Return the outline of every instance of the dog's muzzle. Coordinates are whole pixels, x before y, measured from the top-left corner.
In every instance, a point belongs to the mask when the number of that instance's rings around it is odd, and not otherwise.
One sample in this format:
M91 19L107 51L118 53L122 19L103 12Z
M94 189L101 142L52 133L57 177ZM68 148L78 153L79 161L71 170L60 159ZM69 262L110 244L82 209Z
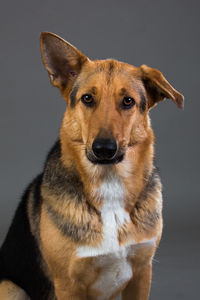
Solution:
M86 151L87 158L93 163L96 164L113 164L118 163L123 160L124 154L120 153L119 153L116 142L114 139L96 138L93 142L92 147L92 151Z

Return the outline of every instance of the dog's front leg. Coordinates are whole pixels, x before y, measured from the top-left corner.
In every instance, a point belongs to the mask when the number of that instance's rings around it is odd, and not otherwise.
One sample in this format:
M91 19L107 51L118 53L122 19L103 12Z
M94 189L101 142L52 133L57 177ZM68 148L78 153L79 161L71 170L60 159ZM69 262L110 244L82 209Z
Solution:
M125 300L148 300L149 298L150 288L151 284L152 270L152 265L151 263L147 265L137 270L137 268L135 271L132 279L129 283L125 289L122 293L122 299Z

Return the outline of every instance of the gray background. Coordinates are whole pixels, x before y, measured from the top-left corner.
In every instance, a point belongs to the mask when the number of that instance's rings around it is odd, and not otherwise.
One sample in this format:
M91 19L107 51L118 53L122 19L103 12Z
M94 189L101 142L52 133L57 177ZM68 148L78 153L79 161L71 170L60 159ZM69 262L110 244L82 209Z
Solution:
M161 103L151 111L152 124L155 131L157 160L162 178L164 194L164 235L154 262L151 300L183 299L199 299L199 253L200 249L199 234L200 223L199 218L200 205L199 200L199 155L200 151L199 134L199 69L200 65L199 54L199 19L200 1L161 1L155 0L125 1L113 0L85 1L81 0L65 1L46 0L40 1L8 1L1 1L0 20L0 92L0 134L1 138L0 161L0 244L4 238L13 214L24 188L36 174L40 172L47 152L57 137L60 124L65 107L58 90L50 86L49 79L40 59L39 38L40 31L51 31L65 38L91 58L115 58L138 66L144 63L150 66L160 69L175 88L185 95L185 110L181 111L169 100Z

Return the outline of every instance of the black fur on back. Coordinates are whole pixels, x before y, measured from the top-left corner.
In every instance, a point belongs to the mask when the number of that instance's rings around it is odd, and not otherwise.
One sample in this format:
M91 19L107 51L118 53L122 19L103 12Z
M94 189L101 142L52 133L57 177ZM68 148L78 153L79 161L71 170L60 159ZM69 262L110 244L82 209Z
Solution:
M5 240L0 250L0 282L5 279L12 281L26 291L26 292L32 300L42 300L53 299L49 297L53 292L53 286L49 279L46 277L42 267L43 263L40 251L36 239L31 232L27 211L27 204L29 199L30 191L33 190L33 209L34 215L40 214L41 201L40 188L42 180L43 174L39 174L26 190L17 209Z

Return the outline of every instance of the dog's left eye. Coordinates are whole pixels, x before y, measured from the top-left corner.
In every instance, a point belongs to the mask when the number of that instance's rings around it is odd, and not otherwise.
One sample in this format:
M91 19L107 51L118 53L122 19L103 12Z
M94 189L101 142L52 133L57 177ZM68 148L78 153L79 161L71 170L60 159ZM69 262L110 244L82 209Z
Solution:
M94 105L94 101L93 97L89 94L85 94L81 97L81 101L87 106L93 106Z
M128 109L134 106L135 104L135 100L131 97L124 97L122 103L122 108L124 109Z

